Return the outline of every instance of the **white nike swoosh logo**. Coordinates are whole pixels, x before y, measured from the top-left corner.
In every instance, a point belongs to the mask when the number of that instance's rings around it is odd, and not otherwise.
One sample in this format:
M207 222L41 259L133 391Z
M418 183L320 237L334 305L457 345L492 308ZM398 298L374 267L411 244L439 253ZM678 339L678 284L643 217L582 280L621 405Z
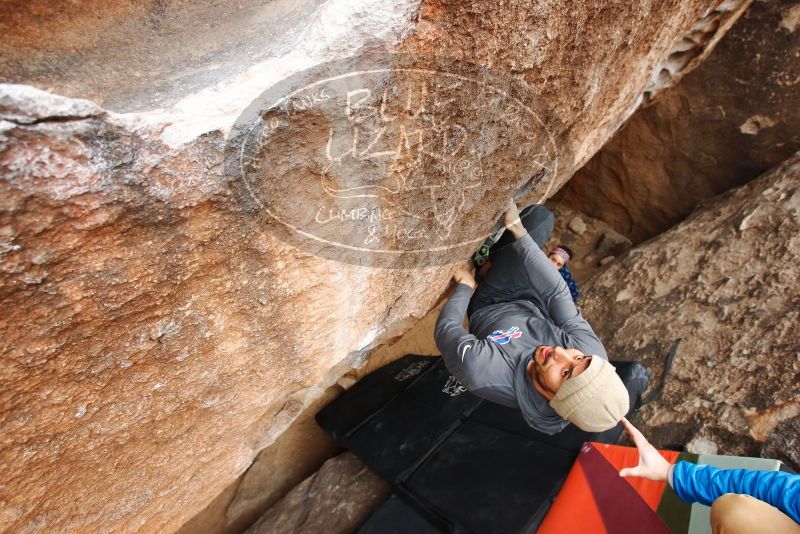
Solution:
M462 350L462 363L463 363L466 350L471 348L473 346L469 345L465 345L463 349Z

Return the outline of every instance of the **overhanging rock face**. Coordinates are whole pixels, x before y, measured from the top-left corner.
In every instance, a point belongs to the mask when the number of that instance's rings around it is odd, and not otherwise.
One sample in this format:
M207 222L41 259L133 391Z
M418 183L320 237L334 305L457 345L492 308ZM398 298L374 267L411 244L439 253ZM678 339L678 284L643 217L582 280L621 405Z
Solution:
M46 94L23 84L0 87L0 403L2 529L15 532L172 531L197 512L247 467L257 452L272 440L316 392L333 366L399 334L437 302L451 274L447 264L464 259L463 251L447 240L428 264L402 252L421 234L424 242L488 233L507 197L529 184L538 199L555 190L596 151L648 94L672 83L705 54L748 3L696 1L644 6L621 2L578 6L510 1L487 10L484 4L431 2L218 3L220 11L204 12L189 2L160 2L104 11L99 20L82 4L5 5L2 79L100 102L115 114L88 102ZM394 196L370 198L369 211L391 207L409 220L390 240L389 261L370 247L348 262L304 244L281 239L289 226L266 200L280 199L298 215L293 230L306 232L323 200L351 215L356 206L341 184L352 175L329 173L334 158L324 151L365 128L376 138L382 120L407 113L399 99L381 97L427 91L437 83L449 105L414 109L404 121L435 120L427 131L419 122L388 121L408 126L401 150L377 150L378 144L349 162L371 179L355 187L389 188ZM390 73L382 79L359 78L353 87L332 86L304 109L266 106L246 124L272 127L239 161L239 173L230 172L242 130L236 120L250 103L281 79L306 72L316 64L369 52L400 53L421 60L417 67L448 57L448 74L464 60L480 66L458 85L402 77L395 62L381 64ZM391 169L406 186L424 178L438 181L427 198L417 188L393 189L380 181ZM675 46L689 34L697 37L690 61L677 65ZM477 94L499 110L485 131ZM439 140L439 150L422 150L410 127ZM336 177L313 190L282 178ZM521 102L533 111L535 128L513 120ZM361 106L347 99L367 79L372 90ZM347 221L338 239L358 230L359 216ZM490 98L473 87L508 88ZM456 187L448 180L466 174L474 180Z
M636 243L655 236L689 215L699 203L724 191L744 184L779 164L800 149L800 93L796 88L796 80L800 79L800 63L794 53L800 46L800 32L795 30L800 10L795 2L756 2L726 35L704 63L685 77L678 86L664 92L655 104L637 112L613 138L570 180L564 200L570 206L610 224Z

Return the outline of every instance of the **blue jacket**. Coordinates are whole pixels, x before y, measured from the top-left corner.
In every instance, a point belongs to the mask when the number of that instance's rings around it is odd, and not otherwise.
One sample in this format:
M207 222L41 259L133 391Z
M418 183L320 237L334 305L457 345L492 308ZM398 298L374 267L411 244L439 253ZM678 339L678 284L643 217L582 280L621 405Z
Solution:
M765 502L777 508L790 517L796 522L800 523L800 476L778 471L765 471L742 469L722 469L707 465L701 465L680 461L673 466L671 484L678 497L689 503L697 502L710 506L714 500L727 493L744 494Z
M565 264L559 271L559 272L566 283L569 289L573 302L576 302L580 295L578 287L571 274L571 273Z

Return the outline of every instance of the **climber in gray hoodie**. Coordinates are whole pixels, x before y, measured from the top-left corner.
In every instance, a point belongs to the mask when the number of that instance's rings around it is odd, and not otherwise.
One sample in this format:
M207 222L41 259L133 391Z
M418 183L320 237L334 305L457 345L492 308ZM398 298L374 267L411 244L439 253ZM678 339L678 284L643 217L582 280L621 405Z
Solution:
M530 206L520 214L512 201L503 217L506 231L503 239L507 244L492 251L490 271L472 296L476 283L470 271L462 268L453 276L457 287L441 312L435 328L435 339L449 371L474 395L519 410L530 426L549 435L564 429L571 422L588 432L600 432L614 427L629 411L629 397L626 388L610 364L605 350L598 337L575 306L566 283L541 249L552 230L554 217L550 211L539 205ZM463 328L463 319L469 307L469 332Z

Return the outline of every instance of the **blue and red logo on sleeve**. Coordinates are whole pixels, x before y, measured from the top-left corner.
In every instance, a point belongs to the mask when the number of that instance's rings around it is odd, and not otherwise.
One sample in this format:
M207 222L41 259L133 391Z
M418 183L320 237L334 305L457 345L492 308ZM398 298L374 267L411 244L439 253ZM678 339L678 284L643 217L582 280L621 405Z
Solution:
M512 339L516 339L521 337L522 333L517 326L513 326L505 332L501 330L496 330L491 334L487 336L487 339L497 342L499 344L508 344Z

